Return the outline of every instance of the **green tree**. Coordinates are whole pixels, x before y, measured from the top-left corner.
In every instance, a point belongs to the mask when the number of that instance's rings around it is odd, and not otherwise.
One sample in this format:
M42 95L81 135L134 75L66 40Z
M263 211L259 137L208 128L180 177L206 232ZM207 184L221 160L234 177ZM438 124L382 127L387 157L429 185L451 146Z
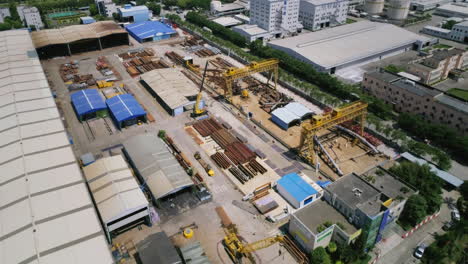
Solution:
M318 247L312 251L310 255L310 263L313 264L331 264L331 260L330 257L326 251L323 247Z
M158 137L159 137L163 139L166 137L166 131L164 130L159 130L158 133Z
M16 21L20 21L20 18L16 8L16 3L14 2L10 2L9 7L10 15L11 19Z
M457 25L457 22L453 20L449 20L451 21L448 21L442 25L442 28L446 29L451 30L456 23Z
M427 203L423 196L419 195L412 195L407 201L400 217L400 221L404 223L408 223L409 225L414 226L423 220L424 218L427 214Z
M99 14L98 8L96 4L93 4L89 5L89 11L91 16L95 16Z
M158 4L154 2L149 2L147 5L148 9L152 11L153 15L160 15L161 11L161 6Z
M332 241L332 243L331 241L327 247L328 251L328 252L332 254L332 253L336 252L337 248L337 247L336 243Z

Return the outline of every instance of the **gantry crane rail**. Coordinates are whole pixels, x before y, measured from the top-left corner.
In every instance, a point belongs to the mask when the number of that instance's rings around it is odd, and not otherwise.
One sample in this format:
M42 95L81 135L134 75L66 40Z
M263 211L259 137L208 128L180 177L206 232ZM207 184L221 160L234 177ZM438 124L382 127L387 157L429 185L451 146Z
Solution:
M238 68L230 68L225 71L222 76L225 81L224 94L227 100L231 100L233 94L232 89L232 85L234 80L252 75L256 73L263 72L270 72L270 74L273 74L274 82L274 89L276 89L277 85L278 76L279 60L275 59L268 59L258 62L252 62L248 65L244 67ZM269 77L268 81L271 79Z
M319 130L323 129L327 129L356 118L359 117L360 127L361 128L360 135L363 136L368 104L361 101L357 101L344 106L343 107L334 109L330 112L320 115L316 115L312 117L311 121L303 124L302 127L301 141L299 149L300 155L312 164L316 165L316 151L318 150L314 142L314 138Z

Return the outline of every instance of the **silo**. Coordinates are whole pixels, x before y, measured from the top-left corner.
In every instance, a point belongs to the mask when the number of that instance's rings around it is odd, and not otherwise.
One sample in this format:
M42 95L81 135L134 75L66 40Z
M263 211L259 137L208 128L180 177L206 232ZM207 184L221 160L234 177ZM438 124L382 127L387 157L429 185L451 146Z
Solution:
M223 4L219 1L212 1L210 5L210 9L211 13L216 13L217 9L218 11L222 5Z
M382 13L384 6L384 0L366 0L364 5L364 9L368 14L373 15Z
M396 20L403 20L407 18L409 10L410 2L410 0L389 0L389 5L387 11L387 16L389 19Z

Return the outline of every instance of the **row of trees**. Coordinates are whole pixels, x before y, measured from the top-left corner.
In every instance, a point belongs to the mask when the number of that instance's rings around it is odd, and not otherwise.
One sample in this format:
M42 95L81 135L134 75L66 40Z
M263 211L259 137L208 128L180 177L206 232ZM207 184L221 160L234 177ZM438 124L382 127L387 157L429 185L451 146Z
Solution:
M241 47L246 47L246 41L244 37L238 33L231 30L221 25L211 21L205 16L195 12L188 12L186 16L185 15L186 20L197 25L201 27L206 27L210 29L214 35L216 35L233 43Z
M436 235L436 241L428 247L422 259L422 263L466 263L468 256L466 252L467 248L468 234L468 208L467 204L468 198L468 183L466 180L460 188L461 197L457 200L457 208L459 209L461 217L461 221L455 223L449 231L442 235Z
M205 10L209 10L210 8L210 4L211 0L164 0L162 1L166 8L173 6L177 6L183 9L199 8Z
M432 141L432 143L448 151L455 157L464 163L468 163L468 136L459 135L455 130L445 125L437 124L433 124L426 121L419 116L406 113L399 114L398 123L399 126L409 132L421 139L426 139Z
M10 16L5 18L3 23L0 23L0 31L22 28L25 27L20 18L16 8L16 4L12 1L9 5Z
M250 44L250 51L257 56L264 58L276 58L280 60L281 67L297 77L313 84L343 100L353 101L359 99L363 100L369 104L369 110L384 119L388 119L391 115L391 107L382 100L365 94L358 86L344 83L339 80L330 74L318 72L309 64L301 61L282 51L263 45L262 41L258 40Z
M412 195L408 200L400 217L400 221L403 227L411 227L422 221L425 217L438 211L443 201L442 198L442 188L443 183L441 179L431 171L428 165L422 165L410 162L405 162L392 167L389 171L405 182L413 186L419 190L419 194Z
M337 244L334 242L330 242L326 249L322 247L318 247L312 251L310 253L309 259L311 264L315 264L348 263L360 263L360 261L366 264L370 257L364 251L365 237L362 233L353 244L348 245L346 244Z
M53 0L34 0L30 2L28 2L29 5L37 7L40 11L42 15L46 13L54 10L55 9L61 9L68 8L72 10L80 7L89 6L92 4L94 4L94 0L59 0L61 1Z

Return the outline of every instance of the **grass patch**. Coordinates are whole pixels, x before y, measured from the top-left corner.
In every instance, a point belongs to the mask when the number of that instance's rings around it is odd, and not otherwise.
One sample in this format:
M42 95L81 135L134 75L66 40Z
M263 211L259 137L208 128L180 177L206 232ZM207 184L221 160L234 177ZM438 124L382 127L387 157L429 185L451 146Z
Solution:
M465 101L468 101L468 91L466 90L461 89L457 88L452 88L447 91L447 93L455 97L456 97Z
M444 44L439 44L441 43L434 45L433 48L438 49L447 49L452 47L452 46Z
M387 65L384 69L389 72L391 72L397 74L397 73L405 71L405 68L396 65L390 64L391 65Z
M351 24L357 22L357 21L353 19L347 18L346 21L347 24Z

